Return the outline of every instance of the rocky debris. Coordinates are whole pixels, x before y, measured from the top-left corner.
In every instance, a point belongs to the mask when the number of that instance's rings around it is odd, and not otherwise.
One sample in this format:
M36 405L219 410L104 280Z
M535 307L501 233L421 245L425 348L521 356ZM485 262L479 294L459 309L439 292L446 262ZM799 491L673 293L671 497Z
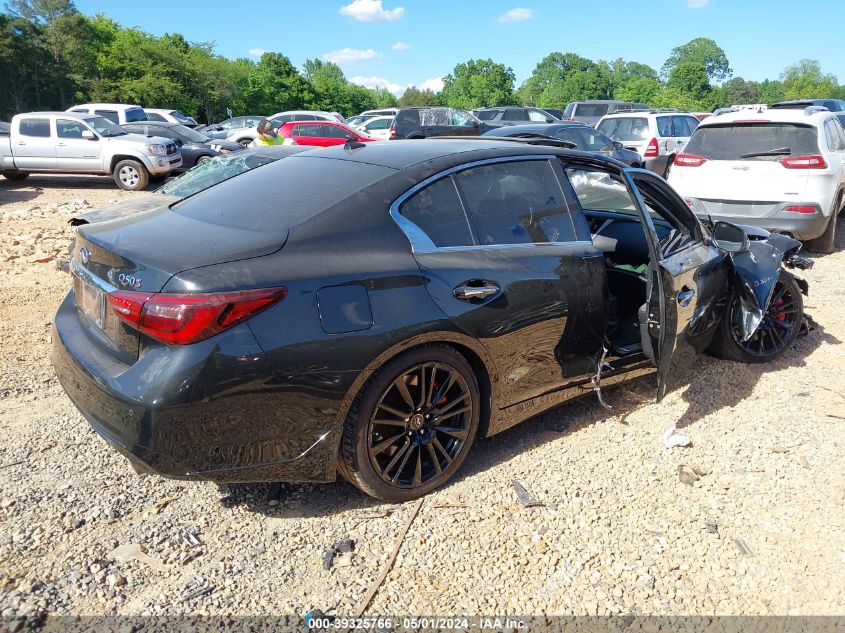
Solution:
M352 557L355 547L355 542L351 539L342 539L323 551L321 558L323 569L329 570L335 567L349 567L352 563Z
M272 508L267 485L231 485L224 499L214 484L139 476L89 428L57 384L49 359L51 320L71 284L66 273L27 260L40 250L66 249L71 233L57 207L81 198L95 208L125 195L108 182L100 188L49 188L23 203L10 198L0 179L0 406L0 607L4 626L45 615L80 626L91 613L138 617L205 615L229 621L240 616L276 613L303 615L316 606L328 613L351 614L377 586L366 614L501 613L595 614L605 616L713 614L736 615L840 615L845 612L845 460L845 425L839 417L845 391L844 286L840 281L845 259L845 224L839 224L839 250L800 274L811 284L807 304L819 326L774 364L753 366L700 357L686 387L653 404L654 384L647 378L604 389L615 410L606 413L592 397L574 401L489 439L478 439L456 479L428 497L402 539L398 539L413 504L386 504L367 498L341 480L329 485L285 484L282 502ZM666 450L660 442L665 429L681 420L694 446ZM130 543L162 566L136 559L114 560L109 554ZM514 493L514 479L546 507L525 511ZM325 548L344 562L326 573L320 555ZM679 463L700 477L692 486L679 484ZM336 553L328 544L354 540L354 551ZM182 538L187 529L202 542L196 546ZM751 555L742 553L734 539L743 539ZM396 561L387 565L398 541Z

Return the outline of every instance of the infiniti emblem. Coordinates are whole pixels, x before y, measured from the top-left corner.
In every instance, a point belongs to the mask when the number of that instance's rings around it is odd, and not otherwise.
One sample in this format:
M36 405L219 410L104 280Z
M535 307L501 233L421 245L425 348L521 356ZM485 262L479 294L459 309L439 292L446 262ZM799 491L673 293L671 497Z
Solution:
M90 251L85 247L80 248L80 258L83 264L88 264L90 260L91 256Z

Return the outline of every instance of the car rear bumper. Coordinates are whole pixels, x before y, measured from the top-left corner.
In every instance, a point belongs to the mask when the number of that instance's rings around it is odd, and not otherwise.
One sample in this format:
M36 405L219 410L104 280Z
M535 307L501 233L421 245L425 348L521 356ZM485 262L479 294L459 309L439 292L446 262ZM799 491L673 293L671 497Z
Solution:
M307 396L269 387L271 372L246 323L196 345L164 348L141 354L133 366L119 363L97 348L86 333L78 315L71 292L57 311L53 326L52 361L61 386L94 430L133 463L136 471L156 473L169 478L206 480L222 482L275 481L325 482L334 480L337 430L326 428L327 421L303 417L309 406Z
M829 216L824 215L820 206L815 203L790 202L765 203L765 210L761 212L762 204L748 204L747 206L737 203L715 205L699 199L687 197L688 204L692 202L692 209L696 215L703 219L710 218L715 221L719 220L736 224L748 225L788 234L800 240L809 240L820 236L826 229ZM784 210L789 206L811 207L816 210L812 213L802 213Z

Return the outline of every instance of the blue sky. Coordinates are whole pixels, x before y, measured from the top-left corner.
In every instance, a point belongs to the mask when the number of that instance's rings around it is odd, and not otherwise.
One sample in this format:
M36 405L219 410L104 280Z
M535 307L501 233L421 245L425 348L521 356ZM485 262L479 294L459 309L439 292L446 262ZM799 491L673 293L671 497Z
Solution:
M110 0L75 0L79 10L90 15L101 11L125 26L134 26L151 33L180 32L190 41L215 43L217 52L228 57L258 57L263 50L282 52L300 67L307 58L320 58L338 61L349 79L367 86L381 84L398 93L409 84L437 89L441 78L458 63L471 58L490 58L514 68L518 85L530 75L536 63L551 51L573 52L592 59L623 59L645 63L659 70L672 48L696 37L711 37L725 50L735 75L758 80L777 77L786 66L804 58L818 59L824 71L845 80L845 58L840 47L842 40L839 5L831 0L812 0L800 5L794 0L604 0L595 2L558 0L313 0L309 2L236 0L114 2Z

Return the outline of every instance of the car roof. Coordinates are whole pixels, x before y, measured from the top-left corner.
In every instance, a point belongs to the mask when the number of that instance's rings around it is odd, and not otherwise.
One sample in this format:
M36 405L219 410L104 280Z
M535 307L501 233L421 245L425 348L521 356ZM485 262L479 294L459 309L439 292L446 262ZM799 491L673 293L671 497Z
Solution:
M514 142L490 136L481 136L473 138L460 138L434 137L426 139L403 140L368 143L362 148L349 150L340 145L311 152L309 156L366 163L398 170L406 169L415 165L454 157L446 162L458 164L489 157L531 155L562 155L583 156L592 159L597 157L593 154L569 150L553 146ZM600 160L619 166L627 167L616 161L604 158ZM470 159L463 155L468 153L477 154Z
M827 110L823 110L806 114L804 110L798 109L769 109L761 112L743 111L727 112L709 117L701 121L700 126L710 126L729 123L740 122L784 122L801 123L815 125L827 118L835 113Z
M170 113L179 111L177 109L167 108L142 108L146 111L155 112Z
M593 129L592 127L582 122L576 121L564 121L566 122L525 124L499 127L484 133L484 136L496 137L509 136L525 132L532 132L541 133L554 132L560 129L566 128Z
M39 111L24 113L17 115L23 117L28 116L45 115L56 116L61 116L69 118L88 119L98 118L101 116L99 115L87 112L52 111Z
M184 127L182 124L174 122L168 121L157 121L142 120L138 121L133 121L121 124L121 127L132 125L154 125L162 127L172 127L179 126Z
M132 104L108 103L85 103L72 106L73 107L69 109L76 108L106 108L123 109L121 108L130 109L141 108L141 106Z
M329 116L333 116L333 113L327 111L307 110L289 110L276 113L266 118L271 118L284 115L293 114L316 114Z

